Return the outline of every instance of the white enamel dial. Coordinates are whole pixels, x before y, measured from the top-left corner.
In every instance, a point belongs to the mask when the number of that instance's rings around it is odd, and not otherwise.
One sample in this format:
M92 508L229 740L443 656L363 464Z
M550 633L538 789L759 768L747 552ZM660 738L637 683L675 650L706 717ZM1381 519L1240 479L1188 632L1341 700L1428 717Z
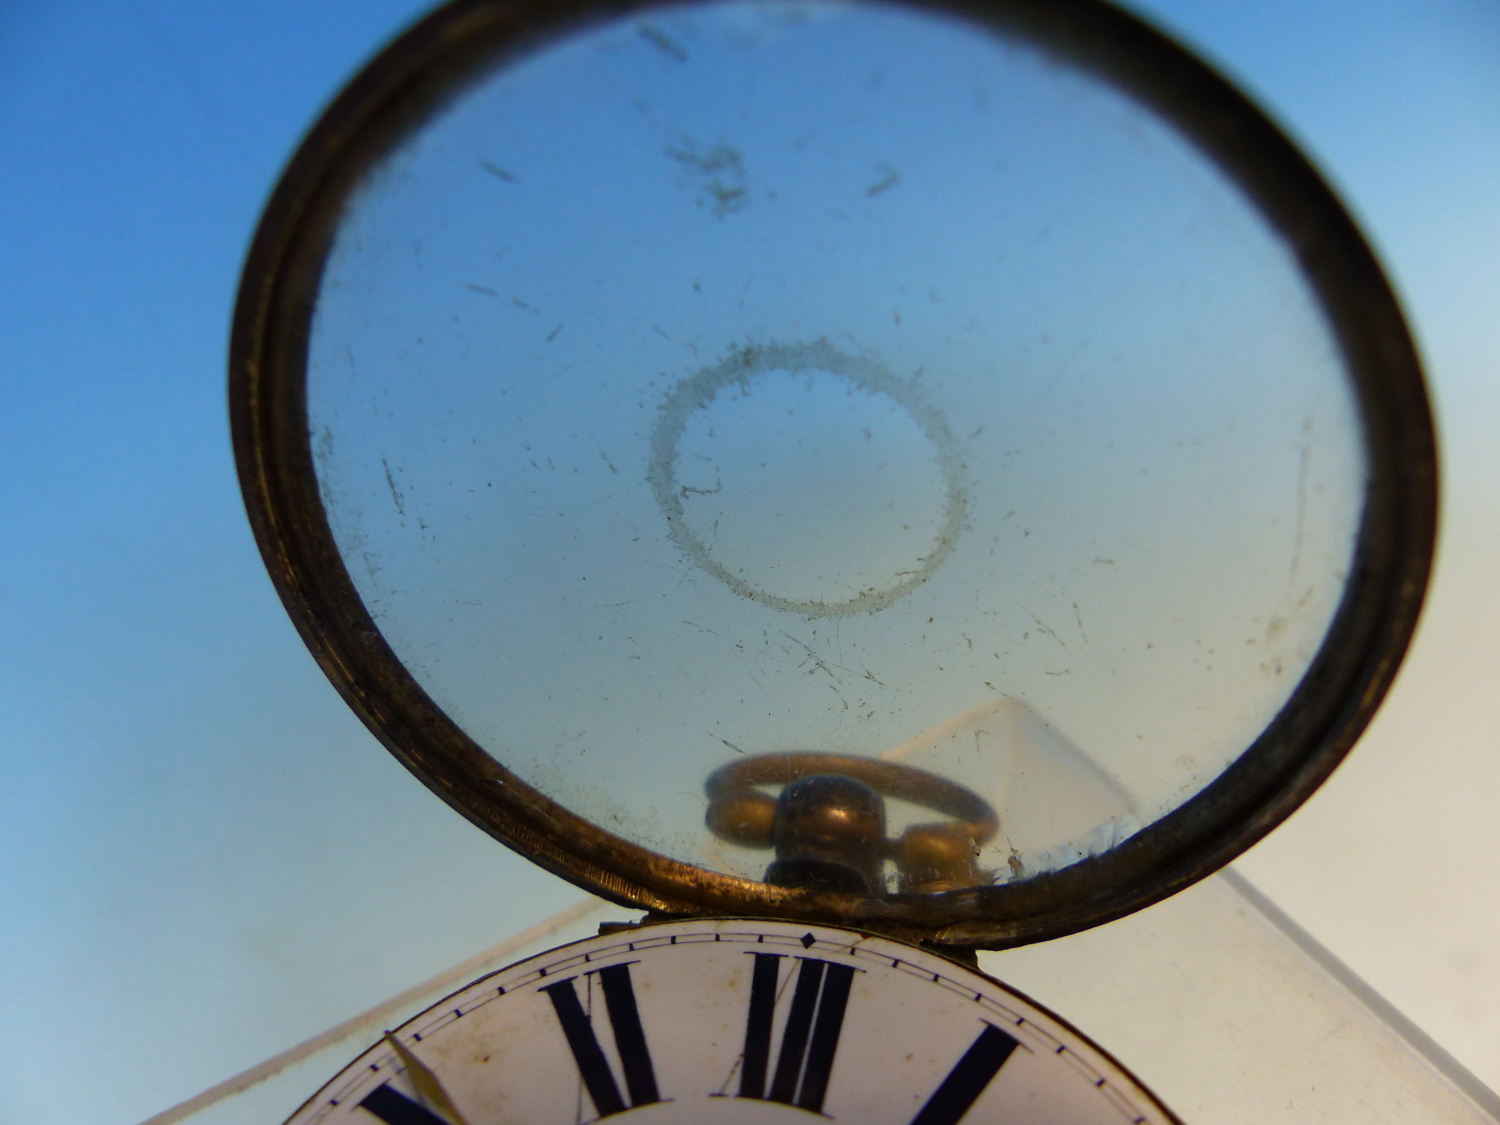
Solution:
M862 1125L1120 1125L1177 1120L1116 1062L1067 1024L998 982L904 943L830 927L735 919L681 921L621 931L552 950L476 981L413 1019L360 1056L302 1107L287 1125L575 1125L616 1116L645 1125L811 1121L813 1116Z

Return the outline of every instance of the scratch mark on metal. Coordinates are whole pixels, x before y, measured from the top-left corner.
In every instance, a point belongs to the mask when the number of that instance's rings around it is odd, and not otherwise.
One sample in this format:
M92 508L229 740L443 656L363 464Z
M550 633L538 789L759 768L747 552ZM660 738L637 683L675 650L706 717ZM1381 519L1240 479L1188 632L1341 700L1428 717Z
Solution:
M819 670L825 673L836 683L840 682L838 677L831 671L826 663L804 642L782 631L785 637L802 648L806 653L808 659L802 662L798 667L804 667L810 662L815 666L808 674L813 674Z
M1295 528L1294 553L1288 578L1295 576L1298 569L1304 540L1308 482L1310 466L1311 448L1310 434L1314 420L1310 416L1306 421L1303 429L1304 440L1299 471L1298 500Z
M404 495L394 482L392 471L386 459L382 457L382 463L385 475L398 515L404 516Z
M1049 636L1061 646L1065 649L1069 646L1048 626L1028 608L1023 605L1021 607L1033 620L1040 631Z
M679 62L685 62L688 57L686 49L660 29L650 24L642 24L638 30L641 37Z

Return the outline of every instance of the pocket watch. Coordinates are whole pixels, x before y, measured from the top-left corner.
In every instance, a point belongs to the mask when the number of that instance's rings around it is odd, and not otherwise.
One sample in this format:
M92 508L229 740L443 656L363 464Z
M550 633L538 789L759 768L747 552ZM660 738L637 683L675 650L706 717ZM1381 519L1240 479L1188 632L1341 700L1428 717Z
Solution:
M267 206L244 269L231 342L231 416L240 479L261 551L289 613L332 683L391 753L463 817L558 876L646 916L479 979L370 1046L290 1120L418 1125L579 1122L630 1114L642 1121L1173 1122L1172 1113L1080 1029L978 970L974 952L1058 938L1142 909L1218 869L1286 818L1332 771L1374 713L1410 640L1431 564L1436 505L1434 440L1421 370L1397 302L1353 220L1294 144L1223 77L1165 36L1101 0L456 0L417 22L351 80L297 150Z

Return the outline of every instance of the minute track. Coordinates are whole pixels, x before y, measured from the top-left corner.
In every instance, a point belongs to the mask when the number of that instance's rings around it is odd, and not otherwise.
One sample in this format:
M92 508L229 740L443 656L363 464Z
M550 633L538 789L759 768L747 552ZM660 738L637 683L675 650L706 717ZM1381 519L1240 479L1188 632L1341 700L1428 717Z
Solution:
M413 1046L468 1120L565 1125L626 1118L644 1125L775 1125L818 1118L854 1125L977 1125L1021 1121L1034 1125L1171 1125L1175 1120L1122 1068L1072 1028L1006 987L951 961L890 939L827 927L740 920L699 920L646 926L557 949L477 981L392 1033L403 1046ZM419 1097L390 1043L376 1044L291 1120L294 1125L449 1125Z

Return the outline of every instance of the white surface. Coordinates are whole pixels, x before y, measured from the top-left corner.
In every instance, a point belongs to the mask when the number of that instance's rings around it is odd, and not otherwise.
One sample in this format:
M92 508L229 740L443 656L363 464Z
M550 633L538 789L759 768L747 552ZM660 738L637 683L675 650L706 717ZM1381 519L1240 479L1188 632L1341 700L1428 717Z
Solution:
M285 1120L355 1054L377 1041L386 1030L394 1028L470 982L552 947L596 936L601 921L620 920L623 912L606 902L588 896L548 919L422 983L180 1103L152 1116L144 1125L177 1125L180 1121L198 1125L267 1125Z
M981 956L981 967L1058 1011L1100 1040L1189 1125L1248 1125L1276 1121L1291 1125L1360 1125L1399 1121L1409 1125L1471 1125L1500 1119L1500 1101L1444 1056L1311 942L1301 944L1256 904L1257 895L1236 876L1223 874L1129 918L1055 942Z

